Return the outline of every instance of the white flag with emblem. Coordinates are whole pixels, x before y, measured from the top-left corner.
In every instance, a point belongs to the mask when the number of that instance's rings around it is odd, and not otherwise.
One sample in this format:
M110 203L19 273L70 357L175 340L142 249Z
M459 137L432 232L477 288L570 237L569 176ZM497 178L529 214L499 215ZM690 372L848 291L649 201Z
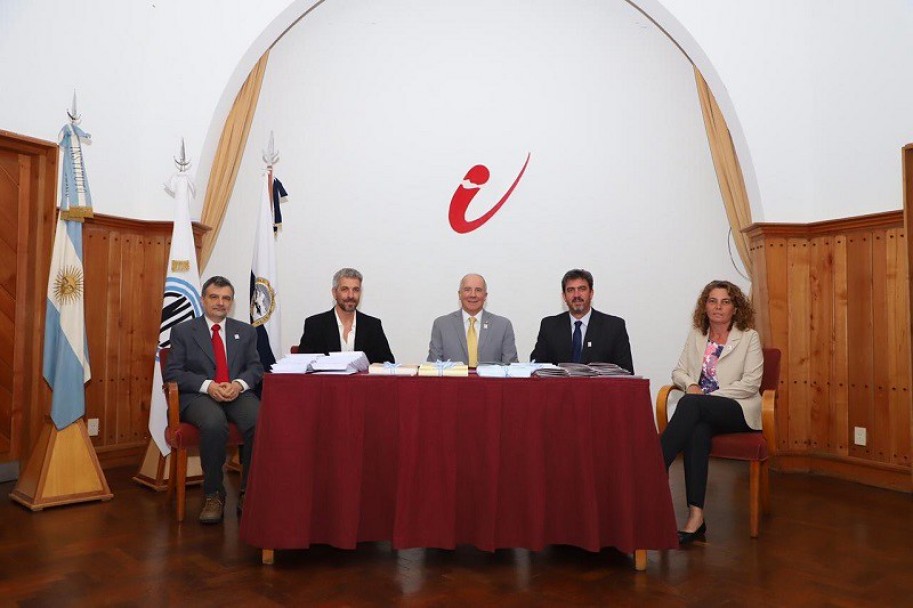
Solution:
M159 359L159 350L170 347L170 331L173 326L202 315L200 292L200 280L189 210L191 200L194 194L194 186L186 172L179 172L172 177L165 190L175 198L175 212L170 252L167 265L158 345L156 351L151 398L149 422L149 432L164 457L171 452L164 436L167 426L167 403L162 390L163 380Z
M279 291L277 282L274 221L271 189L272 173L267 169L263 173L263 186L259 204L257 225L250 281L250 321L257 331L260 360L266 370L281 356L280 334L280 314Z

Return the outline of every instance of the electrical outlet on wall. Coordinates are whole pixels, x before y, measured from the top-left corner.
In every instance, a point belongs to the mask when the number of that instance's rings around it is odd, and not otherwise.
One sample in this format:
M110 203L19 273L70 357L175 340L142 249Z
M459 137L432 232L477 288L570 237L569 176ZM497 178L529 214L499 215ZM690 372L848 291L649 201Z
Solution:
M99 418L89 418L87 422L87 428L89 436L98 436L99 432Z
M867 429L864 427L854 427L854 444L860 446L866 446L867 442Z

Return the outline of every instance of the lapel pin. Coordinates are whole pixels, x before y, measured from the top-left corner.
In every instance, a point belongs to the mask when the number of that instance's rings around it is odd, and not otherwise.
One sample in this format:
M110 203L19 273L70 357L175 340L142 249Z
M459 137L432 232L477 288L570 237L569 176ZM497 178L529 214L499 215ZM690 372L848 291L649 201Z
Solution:
M587 342L587 347L590 348L592 347L592 342L590 341Z
M238 340L239 338L239 334L235 334L234 337L234 339Z
M483 323L482 327L484 328L482 329L488 329L488 323Z

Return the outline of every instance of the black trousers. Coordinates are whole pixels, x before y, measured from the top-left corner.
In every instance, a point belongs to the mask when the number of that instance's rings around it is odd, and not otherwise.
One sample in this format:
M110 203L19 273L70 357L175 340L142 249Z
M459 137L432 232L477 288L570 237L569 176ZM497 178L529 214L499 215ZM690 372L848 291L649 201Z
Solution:
M674 413L661 437L661 444L667 470L679 453L683 454L687 504L691 506L703 508L707 482L712 437L718 434L753 431L745 421L743 411L738 402L729 398L700 394L687 394L679 400Z
M256 396L250 391L244 391L232 402L218 403L207 394L203 394L188 404L181 412L181 420L192 424L198 428L200 433L200 456L204 479L203 486L204 494L225 493L223 482L223 468L225 463L229 421L236 424L244 439L244 445L240 451L242 469L241 492L246 488L250 457L253 452L255 429L260 403Z

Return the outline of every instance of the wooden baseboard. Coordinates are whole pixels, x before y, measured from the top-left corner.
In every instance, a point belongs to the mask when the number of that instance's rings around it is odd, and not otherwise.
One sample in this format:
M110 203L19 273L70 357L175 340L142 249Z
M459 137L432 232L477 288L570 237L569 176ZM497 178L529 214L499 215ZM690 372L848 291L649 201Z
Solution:
M837 457L828 455L784 454L780 453L775 456L772 463L774 470L785 472L796 472L817 474L852 481L866 485L909 493L913 493L913 478L909 467L874 462L860 459Z
M143 442L138 444L132 444L108 448L96 448L96 452L99 463L102 469L108 469L126 466L138 466L142 460L145 453L146 443Z

